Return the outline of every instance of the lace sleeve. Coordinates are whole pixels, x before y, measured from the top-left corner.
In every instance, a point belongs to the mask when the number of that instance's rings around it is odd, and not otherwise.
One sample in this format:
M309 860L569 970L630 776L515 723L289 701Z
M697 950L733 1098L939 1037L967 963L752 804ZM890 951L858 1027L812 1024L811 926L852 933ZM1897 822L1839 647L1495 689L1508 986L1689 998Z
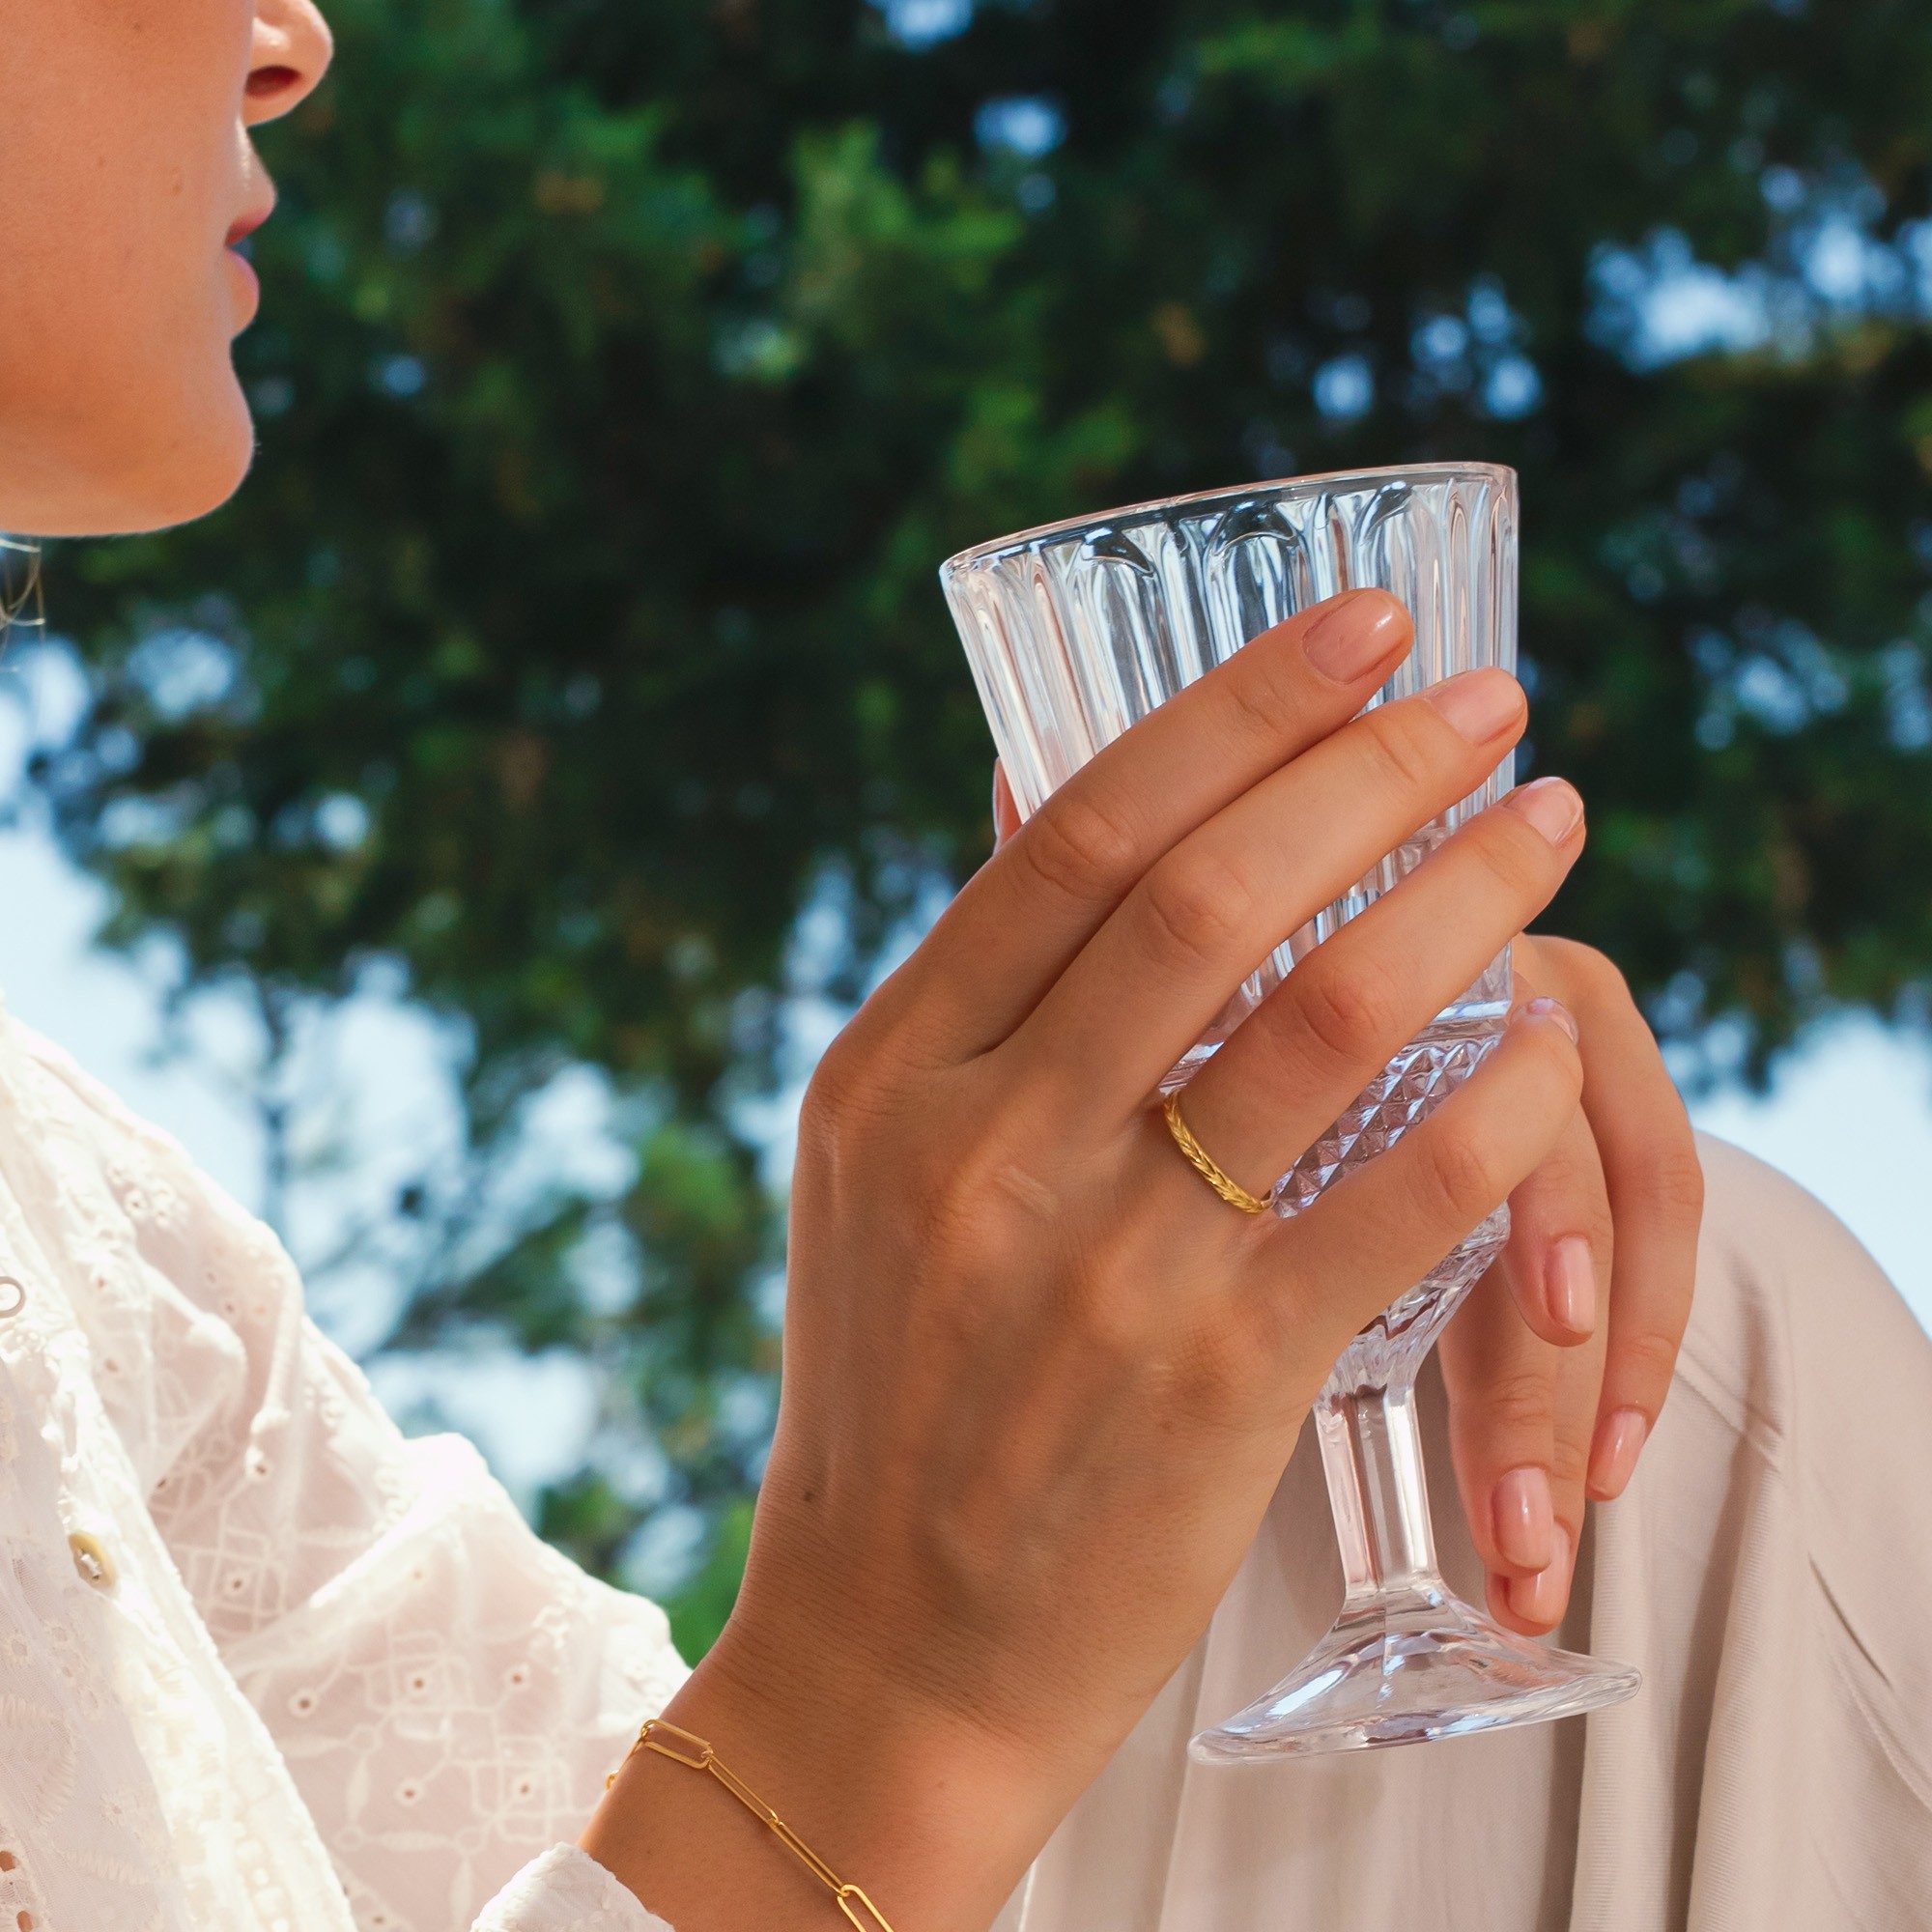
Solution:
M673 1932L667 1922L648 1912L629 1889L578 1847L559 1845L529 1864L484 1909L473 1932Z
M469 1444L452 1436L407 1442L377 1404L360 1372L305 1319L297 1273L275 1237L199 1173L173 1139L138 1121L54 1048L33 1049L49 1094L118 1208L113 1228L96 1232L133 1264L102 1269L86 1316L102 1397L149 1490L151 1511L231 1672L267 1722L329 1849L362 1932L447 1932L467 1925L521 1864L581 1831L641 1718L660 1710L685 1675L660 1609L591 1579L533 1535Z

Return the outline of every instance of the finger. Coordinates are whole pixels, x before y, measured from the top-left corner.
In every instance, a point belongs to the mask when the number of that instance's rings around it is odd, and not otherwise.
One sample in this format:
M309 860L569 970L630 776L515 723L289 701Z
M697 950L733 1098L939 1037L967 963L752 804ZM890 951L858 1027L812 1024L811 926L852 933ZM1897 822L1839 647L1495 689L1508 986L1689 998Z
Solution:
M1605 1500L1623 1492L1666 1397L1692 1299L1704 1184L1689 1119L1648 1030L1616 968L1590 949L1541 937L1522 949L1527 980L1560 988L1560 996L1577 1004L1585 1072L1584 1108L1603 1165L1607 1200L1616 1233L1608 1303L1606 1359L1590 1460L1589 1492Z
M1602 1163L1586 1116L1579 1108L1548 1159L1511 1197L1511 1236L1498 1266L1524 1322L1544 1341L1563 1348L1579 1344L1598 1330L1600 1309L1607 1305L1612 1278L1614 1233Z
M1263 1196L1386 1064L1391 1054L1469 987L1490 961L1551 897L1583 847L1582 801L1562 780L1548 779L1519 790L1470 822L1398 885L1309 953L1189 1082L1182 1109L1189 1126L1230 1176Z
M1472 1543L1487 1571L1505 1578L1532 1577L1548 1569L1558 1552L1551 1471L1554 1456L1557 1352L1525 1328L1498 1267L1491 1268L1442 1333L1438 1352L1450 1408L1450 1435L1455 1470Z
M1584 1520L1584 1483L1605 1350L1601 1332L1575 1346L1553 1347L1528 1327L1505 1255L1477 1287L1440 1339L1440 1360L1451 1402L1450 1434L1461 1495L1475 1547L1498 1586L1490 1592L1498 1615L1509 1627L1535 1634L1555 1625L1567 1605L1571 1568ZM1577 1148L1590 1139L1580 1112L1573 1114L1553 1152L1511 1198L1514 1249L1526 1193L1549 1187L1552 1170L1569 1171L1571 1188L1596 1191L1597 1201L1575 1203L1565 1221L1595 1231L1608 1219L1599 1171ZM1607 1281L1609 1245L1599 1236L1596 1246Z
M1089 1105L1130 1113L1222 1011L1235 988L1277 944L1344 893L1414 830L1479 786L1521 729L1524 714L1521 688L1504 672L1479 669L1449 680L1413 698L1378 707L1336 732L1236 800L1154 865L1046 995L1010 1042L1045 1076L1080 1093ZM1491 936L1491 952L1509 937L1506 928Z
M1336 1356L1368 1321L1419 1282L1531 1173L1555 1143L1576 1107L1583 1077L1569 1015L1553 1004L1513 1018L1496 1048L1459 1089L1385 1151L1334 1182L1310 1208L1291 1219L1262 1223L1244 1264L1241 1291L1253 1300L1264 1326L1273 1325L1283 1351L1307 1355L1312 1329L1318 1354L1330 1344ZM1157 1112L1151 1113L1154 1131L1165 1134Z
M1258 638L1128 729L1061 786L960 892L928 939L884 991L880 1011L913 1012L954 1037L960 1052L979 1053L1008 1036L1155 862L1232 801L1351 718L1403 661L1413 639L1408 613L1384 592L1362 590L1325 601Z
M1586 1507L1585 1475L1604 1353L1602 1335L1576 1349L1557 1350L1530 1335L1509 1297L1498 1294L1525 1346L1540 1351L1552 1385L1549 1486L1554 1527L1552 1559L1545 1568L1527 1576L1491 1570L1487 1595L1492 1613L1507 1627L1532 1636L1546 1634L1560 1622L1568 1607Z

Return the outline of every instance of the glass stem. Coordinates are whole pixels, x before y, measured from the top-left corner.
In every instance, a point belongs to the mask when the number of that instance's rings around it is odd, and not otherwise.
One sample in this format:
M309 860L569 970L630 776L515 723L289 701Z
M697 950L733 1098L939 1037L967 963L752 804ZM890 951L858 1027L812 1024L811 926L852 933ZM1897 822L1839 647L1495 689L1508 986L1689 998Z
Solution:
M1344 1616L1391 1594L1441 1596L1415 1406L1412 1377L1393 1386L1323 1392L1314 1411L1347 1585Z

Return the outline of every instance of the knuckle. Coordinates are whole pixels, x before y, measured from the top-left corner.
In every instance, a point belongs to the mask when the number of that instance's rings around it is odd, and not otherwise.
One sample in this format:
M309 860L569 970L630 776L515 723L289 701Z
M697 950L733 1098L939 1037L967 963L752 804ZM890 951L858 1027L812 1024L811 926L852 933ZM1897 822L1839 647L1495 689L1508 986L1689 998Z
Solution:
M1183 853L1150 875L1144 890L1145 911L1158 939L1188 961L1218 963L1225 950L1252 923L1252 892L1239 871L1222 860Z
M1301 707L1301 695L1293 668L1300 661L1284 659L1280 652L1245 650L1230 662L1230 672L1222 691L1236 733L1263 746L1275 746L1291 734Z
M1641 1179L1644 1192L1666 1213L1694 1225L1701 1218L1705 1198L1705 1177L1693 1144L1654 1151Z
M1634 1006L1626 977L1614 961L1599 950L1581 942L1549 935L1538 935L1538 951L1552 963L1565 985L1573 989L1572 998Z
M1526 1438L1534 1438L1545 1448L1553 1426L1553 1388L1548 1377L1532 1366L1522 1365L1496 1372L1482 1387L1479 1397L1481 1427L1494 1439L1498 1452L1508 1454L1507 1444L1520 1444Z
M1427 1210L1434 1216L1461 1228L1472 1226L1503 1199L1507 1191L1506 1180L1497 1172L1492 1153L1478 1134L1463 1124L1441 1122L1437 1131L1424 1136L1420 1151L1418 1181Z
M1613 1000L1628 1005L1634 1005L1627 978L1619 966L1600 950L1575 941L1563 941L1563 950L1572 969L1582 981L1588 992L1601 1000Z
M1519 813L1513 812L1486 813L1481 821L1488 834L1478 841L1478 852L1483 865L1512 899L1540 902L1548 896L1557 874L1558 855L1547 839L1521 821Z
M1078 1254L1062 1271L1056 1293L1065 1335L1091 1368L1104 1364L1117 1373L1143 1366L1161 1353L1161 1337L1172 1311L1165 1297L1151 1291L1141 1233L1130 1214L1089 1230Z
M892 1029L878 1026L869 1012L863 1011L833 1039L813 1068L801 1100L798 1122L798 1156L810 1162L827 1184L838 1186L865 1173L876 1159L882 1143L891 1143L894 1159L904 1168L922 1166L921 1156L938 1152L939 1137L928 1132L912 1152L903 1144L903 1120L916 1099L929 1105L931 1083L908 1081L904 1040Z
M1602 1185L1592 1185L1577 1216L1578 1230L1588 1242L1594 1263L1600 1271L1607 1271L1613 1264L1617 1245L1615 1219Z
M1369 957L1340 967L1321 965L1312 958L1288 979L1286 989L1293 994L1294 1014L1318 1046L1337 1060L1350 1061L1378 1054L1402 1033L1399 990L1389 967Z
M801 1134L816 1141L829 1138L849 1117L863 1086L858 1056L841 1036L828 1047L811 1073L801 1106Z
M1029 1139L1011 1121L986 1118L970 1120L948 1137L943 1156L920 1163L926 1169L919 1196L924 1201L927 1221L936 1244L992 1251L1015 1235L1054 1225L1065 1207L1052 1179L1037 1172L1016 1152Z
M1559 1427L1555 1433L1550 1463L1550 1475L1558 1494L1558 1514L1562 1514L1562 1493L1580 1494L1586 1479L1591 1445L1588 1434L1575 1435Z
M902 1251L914 1260L931 1303L941 1310L952 1340L967 1343L982 1332L980 1324L986 1302L971 1289L1024 1269L1029 1249L1037 1245L1037 1231L1030 1216L989 1197L977 1179L949 1169L926 1172L904 1216Z
M968 1236L976 1227L990 1236L992 1219L984 1197L982 1164L974 1149L953 1148L952 1158L937 1171L921 1175L911 1193L923 1235L923 1246L943 1251L957 1237Z
M1522 1244L1523 1265L1531 1265L1546 1246L1567 1236L1582 1236L1601 1266L1614 1252L1615 1221L1600 1166L1583 1155L1567 1135L1534 1170L1513 1196L1513 1214Z
M1447 729L1426 704L1384 705L1369 715L1365 745L1382 782L1400 799L1407 801L1433 795L1440 787L1445 772L1437 727Z
M1015 844L1036 877L1054 894L1082 903L1117 891L1134 876L1137 845L1128 828L1109 811L1083 795L1054 799L1028 823Z
M1674 1374L1678 1353L1677 1339L1652 1328L1643 1328L1614 1337L1613 1349L1620 1378L1648 1391L1660 1391L1668 1387Z

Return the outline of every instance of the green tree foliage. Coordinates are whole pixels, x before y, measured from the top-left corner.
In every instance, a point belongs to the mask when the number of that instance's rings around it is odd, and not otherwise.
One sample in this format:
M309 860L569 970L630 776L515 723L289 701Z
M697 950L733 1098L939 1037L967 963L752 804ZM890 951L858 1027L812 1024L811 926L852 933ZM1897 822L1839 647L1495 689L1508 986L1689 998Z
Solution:
M516 1098L563 1061L593 1062L646 1103L639 1179L619 1210L643 1261L636 1305L601 1313L569 1284L582 1210L569 1204L496 1257L413 1284L401 1342L494 1331L593 1350L613 1372L613 1414L668 1455L678 1488L721 1524L681 1628L698 1645L729 1603L776 1350L763 1293L779 1252L774 1213L732 1104L769 1073L787 935L813 882L844 883L852 937L844 995L923 878L961 875L986 845L987 740L931 575L951 549L1051 516L1254 475L1449 455L1514 462L1524 479L1524 647L1535 670L1535 762L1585 786L1595 839L1553 922L1615 954L1671 1033L1726 1039L1752 1071L1824 1001L1908 1004L1932 955L1927 631L1932 14L1902 0L1849 9L1747 0L1312 0L1293 8L1210 0L335 0L336 76L267 148L285 204L258 245L268 309L240 355L263 428L258 470L237 504L196 529L57 556L52 618L81 639L100 697L81 741L43 771L73 846L118 890L117 936L171 929L200 975L242 971L272 1000L343 986L358 959L400 956L418 996L473 1023L476 1145L506 1132ZM593 1467L547 1497L546 1530L593 1562L614 1563L640 1506ZM186 696L166 668L190 634L234 672Z

